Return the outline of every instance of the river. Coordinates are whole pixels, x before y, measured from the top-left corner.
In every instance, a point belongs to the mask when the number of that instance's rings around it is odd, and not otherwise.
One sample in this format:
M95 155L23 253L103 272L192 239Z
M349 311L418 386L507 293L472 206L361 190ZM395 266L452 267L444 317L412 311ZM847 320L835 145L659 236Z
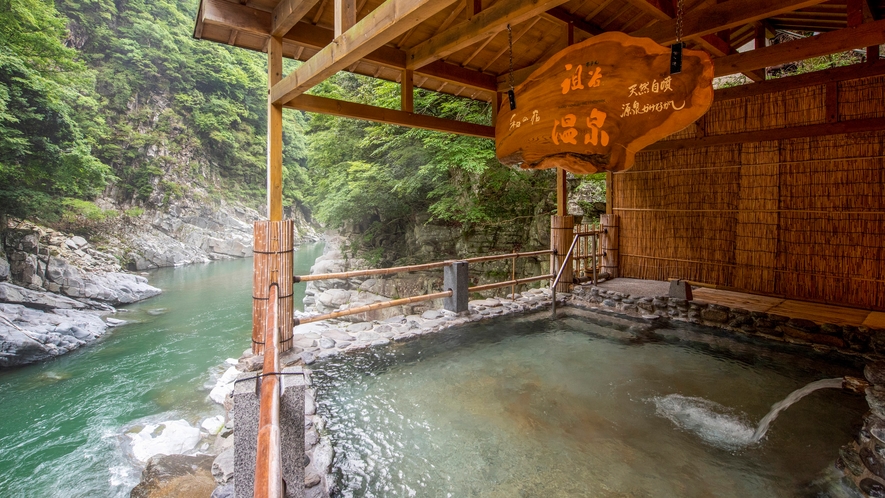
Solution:
M126 497L140 478L140 468L125 451L125 432L131 427L147 423L184 418L193 425L210 415L223 414L222 408L207 398L224 359L238 358L249 345L251 326L251 259L155 270L148 277L151 284L164 290L160 296L129 306L115 317L136 322L112 329L96 343L48 362L0 372L0 497ZM322 244L303 245L295 252L294 273L305 274L322 251ZM295 286L295 306L301 306L305 283Z

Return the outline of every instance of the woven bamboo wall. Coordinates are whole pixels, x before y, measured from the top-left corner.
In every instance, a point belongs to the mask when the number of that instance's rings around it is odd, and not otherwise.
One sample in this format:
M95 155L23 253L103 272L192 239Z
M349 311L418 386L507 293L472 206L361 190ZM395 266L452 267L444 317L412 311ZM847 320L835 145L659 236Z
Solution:
M620 220L621 276L651 279L682 278L772 295L885 310L885 146L885 130L871 132L639 153L633 169L613 176L613 207ZM708 136L826 123L826 86L822 85L716 102L705 118L704 131ZM839 82L839 120L885 117L885 76ZM696 131L684 130L679 138Z

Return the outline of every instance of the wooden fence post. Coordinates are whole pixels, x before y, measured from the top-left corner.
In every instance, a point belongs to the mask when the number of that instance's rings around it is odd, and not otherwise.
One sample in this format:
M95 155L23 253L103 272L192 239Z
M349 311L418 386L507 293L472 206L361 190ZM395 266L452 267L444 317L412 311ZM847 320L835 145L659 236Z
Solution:
M551 274L556 275L559 271L560 265L565 259L574 237L574 217L553 215L551 218L551 249L555 250L556 254L551 255ZM571 262L564 271L555 292L570 292L570 287L573 281L573 272Z
M269 286L275 282L279 289L279 310L280 338L279 349L281 353L291 349L293 330L293 267L294 223L291 219L282 221L255 221L254 226L253 293L252 354L264 354L264 333L266 322L266 302L269 296Z
M600 217L602 233L600 237L601 241L603 260L602 271L610 274L611 278L618 278L619 250L619 222L618 215L610 214L605 214Z

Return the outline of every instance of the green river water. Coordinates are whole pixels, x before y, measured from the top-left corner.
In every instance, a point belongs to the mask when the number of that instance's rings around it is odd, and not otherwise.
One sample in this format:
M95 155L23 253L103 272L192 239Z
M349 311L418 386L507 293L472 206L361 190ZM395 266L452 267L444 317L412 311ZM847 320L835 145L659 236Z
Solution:
M96 343L54 360L0 373L0 497L126 497L140 478L140 467L126 455L124 432L134 425L182 418L195 425L208 416L222 413L222 408L208 399L208 393L226 358L238 358L250 344L252 259L156 270L148 276L150 283L164 290L161 295L130 306L114 317L137 322L112 329ZM305 245L295 252L295 274L306 273L322 251L322 244ZM299 307L303 297L304 283L296 286L295 303Z

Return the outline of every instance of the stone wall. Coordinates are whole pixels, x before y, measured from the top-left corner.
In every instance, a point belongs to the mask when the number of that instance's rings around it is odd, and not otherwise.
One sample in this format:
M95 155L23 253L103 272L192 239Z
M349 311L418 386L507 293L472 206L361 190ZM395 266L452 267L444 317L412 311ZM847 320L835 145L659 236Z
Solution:
M875 362L867 365L864 372L866 378L871 385L866 392L866 398L871 410L864 418L862 427L855 440L843 446L840 450L836 465L855 486L865 495L876 498L885 497L885 362Z
M577 287L573 304L597 305L633 315L645 315L664 316L693 323L711 326L749 335L753 335L787 342L830 347L845 353L885 355L885 330L861 326L830 324L818 324L808 320L792 318L770 313L749 311L695 300L691 301L664 296L650 297L635 297L627 294L595 287Z

